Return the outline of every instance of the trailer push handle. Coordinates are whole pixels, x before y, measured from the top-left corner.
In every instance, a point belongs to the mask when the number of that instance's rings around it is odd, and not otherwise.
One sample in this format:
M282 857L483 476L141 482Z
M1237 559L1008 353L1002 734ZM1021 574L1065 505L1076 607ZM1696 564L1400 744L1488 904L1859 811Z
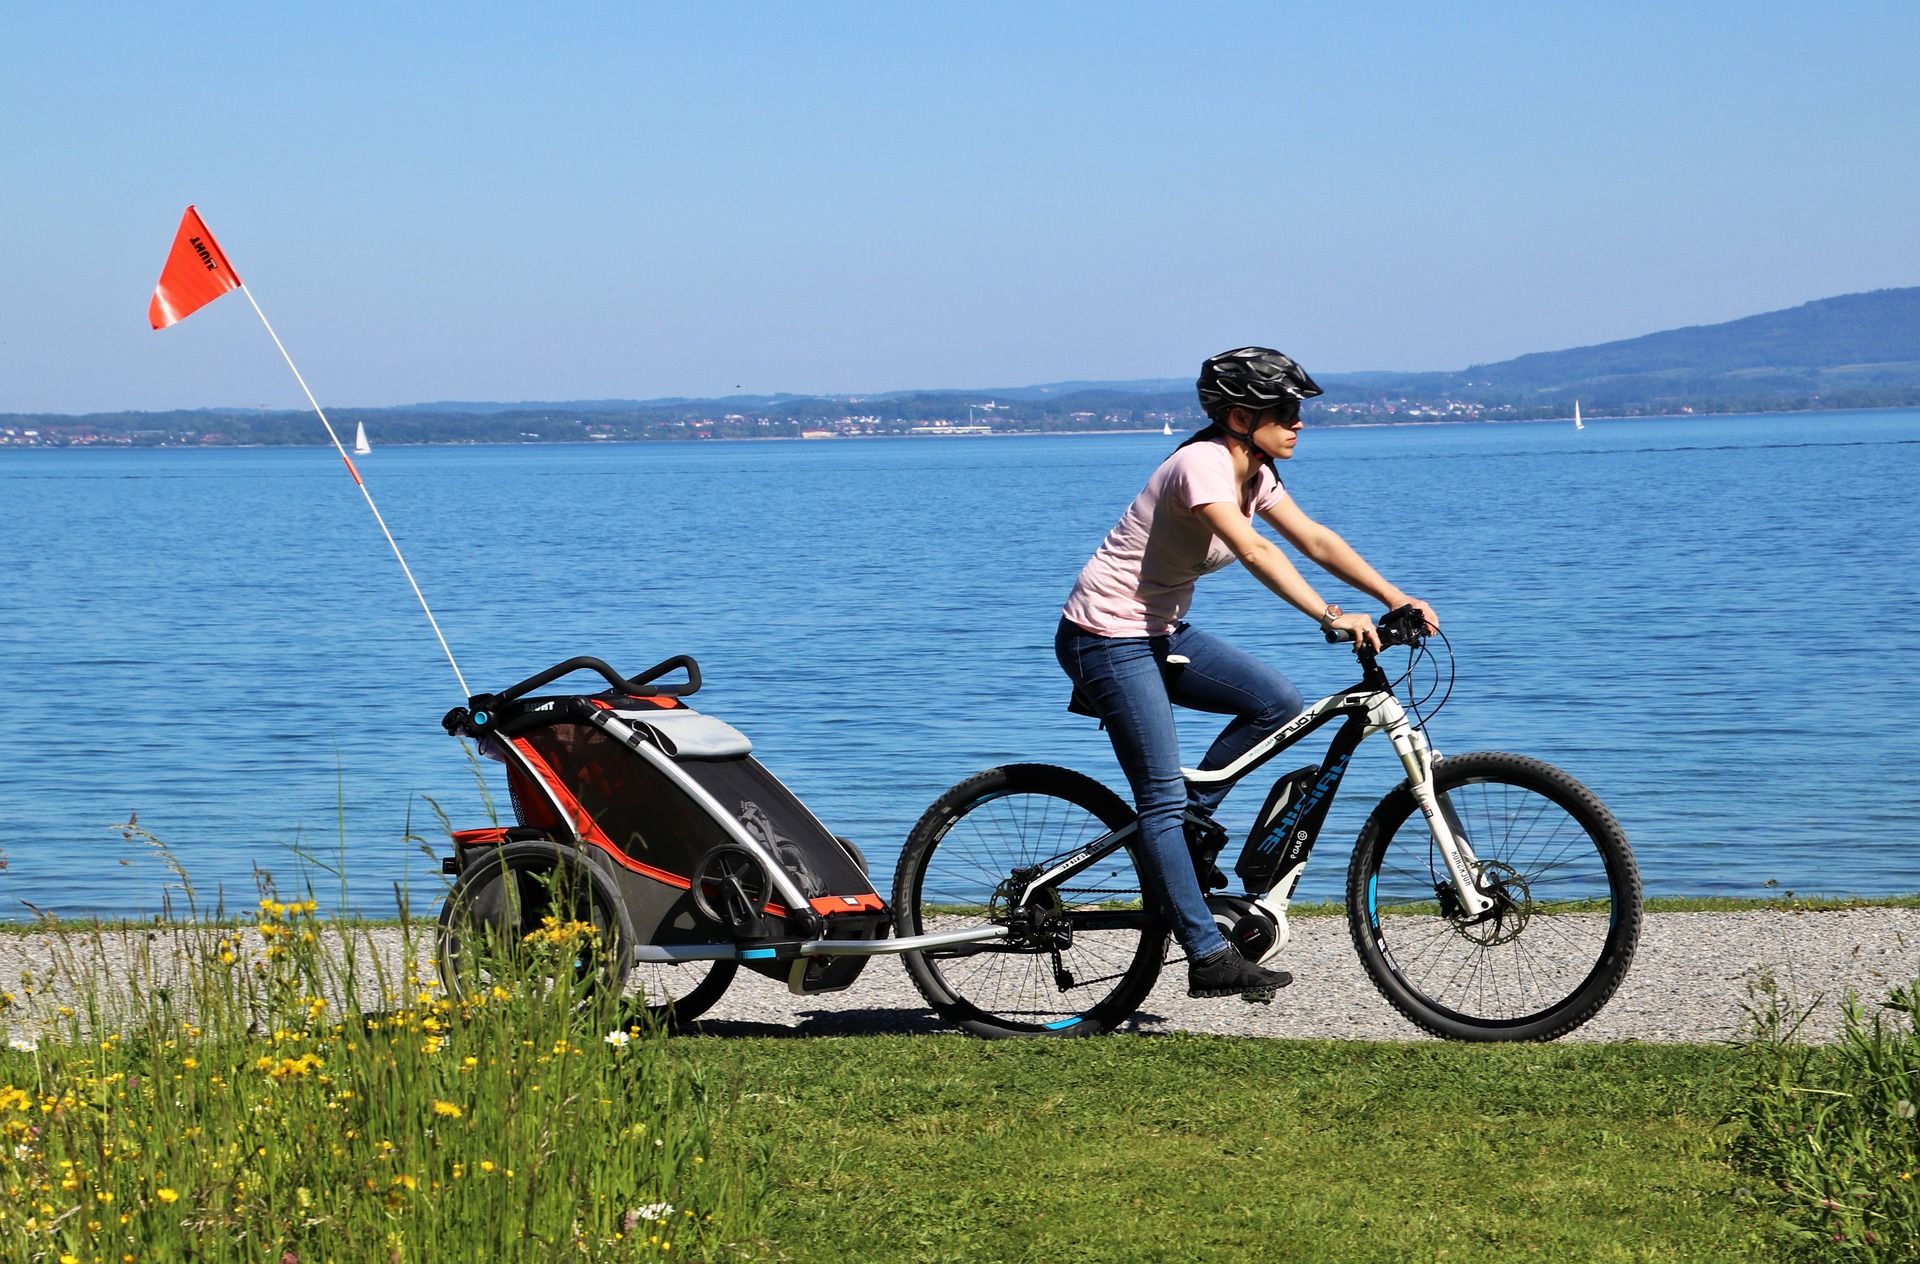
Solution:
M688 655L678 655L657 664L631 679L622 676L603 660L588 656L579 656L566 660L515 684L500 694L481 694L470 697L467 708L457 708L442 720L449 733L455 733L471 719L475 726L483 728L493 721L490 712L575 671L590 670L602 676L615 691L632 696L659 695L680 697L696 693L701 688L701 675L696 661ZM659 685L650 683L667 674L683 668L688 676L684 683Z

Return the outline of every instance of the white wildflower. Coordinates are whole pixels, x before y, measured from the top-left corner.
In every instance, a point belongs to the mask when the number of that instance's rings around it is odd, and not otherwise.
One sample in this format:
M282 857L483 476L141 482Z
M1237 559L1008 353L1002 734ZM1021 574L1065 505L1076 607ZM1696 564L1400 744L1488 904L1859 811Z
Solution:
M630 1042L631 1037L625 1030L617 1030L607 1034L604 1038L605 1042L617 1048L623 1047Z

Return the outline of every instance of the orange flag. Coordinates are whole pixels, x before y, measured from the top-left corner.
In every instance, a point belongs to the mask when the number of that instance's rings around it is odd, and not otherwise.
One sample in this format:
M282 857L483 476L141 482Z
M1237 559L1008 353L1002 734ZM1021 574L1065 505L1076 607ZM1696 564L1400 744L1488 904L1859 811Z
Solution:
M182 320L206 304L243 284L193 206L189 206L185 212L171 250L149 305L149 319L152 327L157 330Z

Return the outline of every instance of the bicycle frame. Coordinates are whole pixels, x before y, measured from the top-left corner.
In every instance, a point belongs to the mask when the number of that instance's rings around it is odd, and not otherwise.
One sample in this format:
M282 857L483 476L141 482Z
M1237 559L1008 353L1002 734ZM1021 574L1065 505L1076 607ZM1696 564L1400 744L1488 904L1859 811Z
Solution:
M1279 866L1266 890L1247 892L1261 904L1275 898L1282 913L1302 872L1354 751L1369 736L1384 731L1406 771L1406 783L1422 813L1450 875L1462 911L1469 918L1481 916L1494 906L1478 882L1479 862L1456 815L1434 793L1431 773L1436 754L1422 729L1413 723L1371 653L1362 653L1363 679L1358 685L1319 700L1222 769L1181 769L1189 786L1234 785L1335 718L1344 719L1311 786L1298 797L1275 802L1271 797L1256 823L1255 837L1266 830L1261 849L1280 849ZM1013 907L1031 907L1044 892L1074 877L1120 847L1138 830L1135 821L1051 861L1028 881Z

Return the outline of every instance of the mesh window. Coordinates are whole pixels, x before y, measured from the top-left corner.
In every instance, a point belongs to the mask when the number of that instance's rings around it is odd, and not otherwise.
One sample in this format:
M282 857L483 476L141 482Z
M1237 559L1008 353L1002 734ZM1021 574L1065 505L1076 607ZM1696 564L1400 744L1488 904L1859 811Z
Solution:
M591 725L564 723L520 734L546 760L606 836L632 859L689 878L701 855L728 838L719 826L677 786L642 757Z
M748 834L768 845L810 898L825 895L857 895L872 890L868 882L851 859L796 798L765 767L750 757L716 760L688 760L679 766L742 824Z

